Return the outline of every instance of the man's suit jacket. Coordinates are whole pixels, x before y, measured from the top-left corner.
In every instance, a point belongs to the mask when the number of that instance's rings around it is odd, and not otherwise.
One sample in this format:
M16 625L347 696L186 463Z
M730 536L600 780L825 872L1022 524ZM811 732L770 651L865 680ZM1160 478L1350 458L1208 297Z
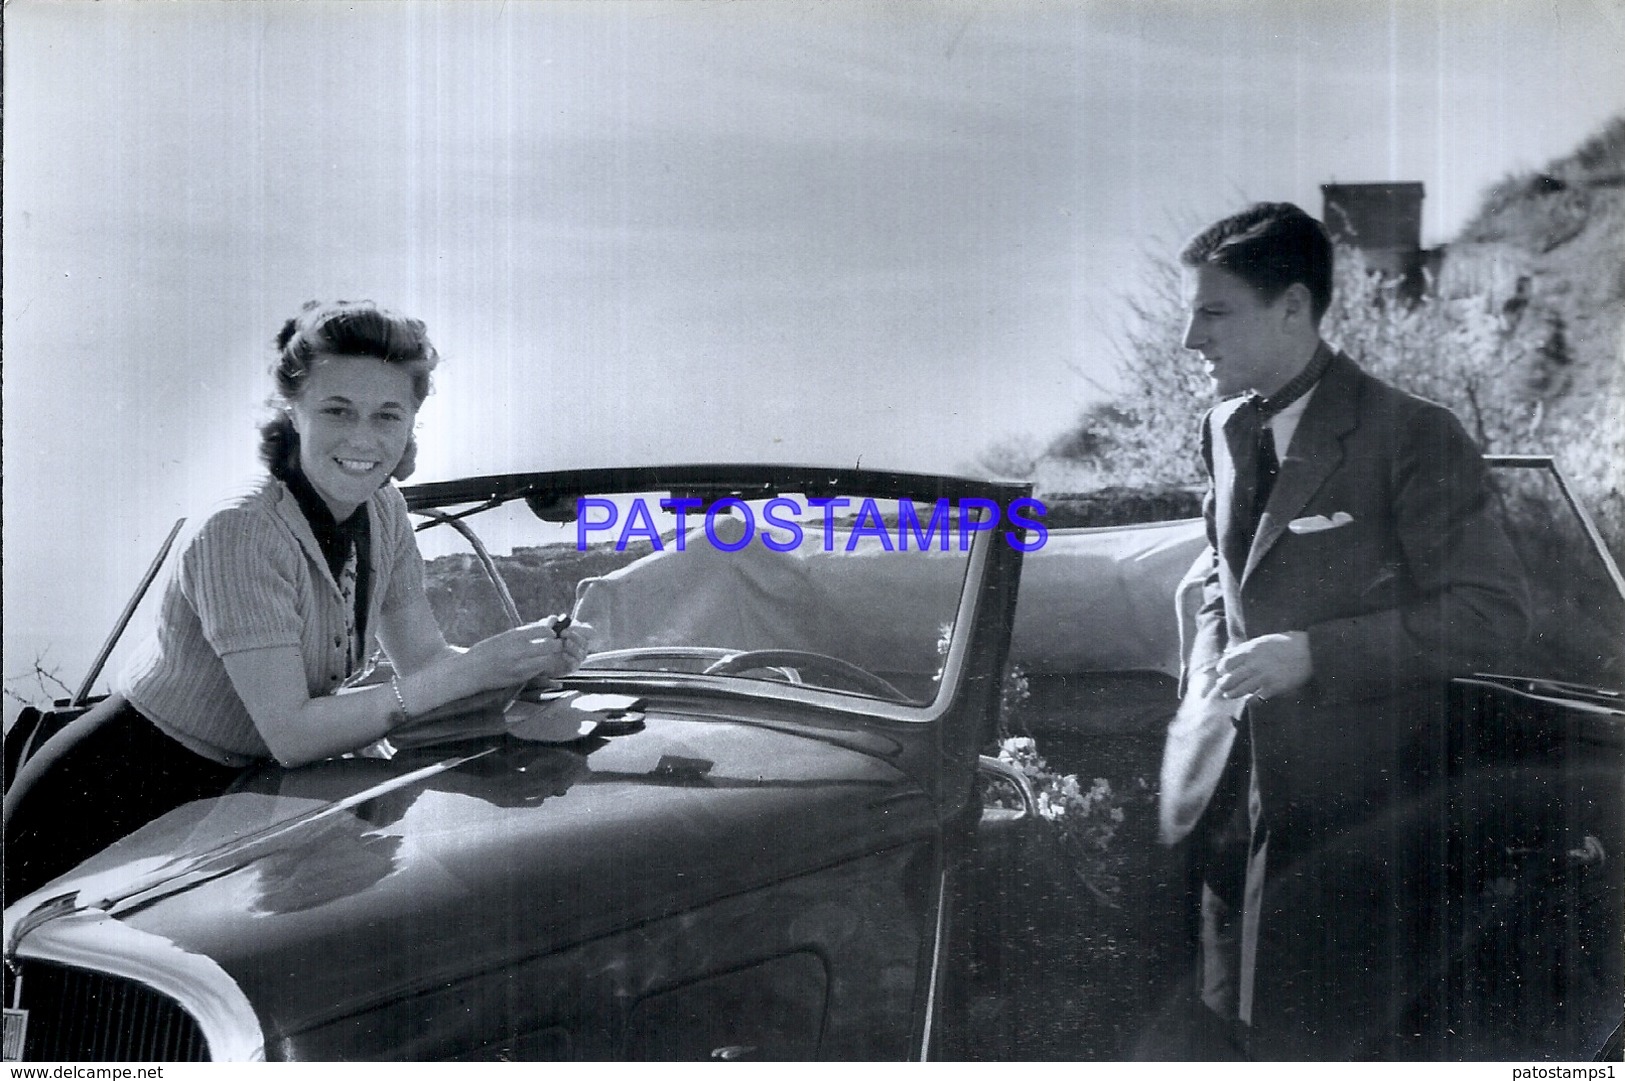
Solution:
M1212 558L1186 675L1185 701L1169 732L1163 767L1163 835L1170 842L1188 833L1206 806L1234 739L1235 704L1217 698L1214 667L1228 645L1275 632L1307 631L1312 656L1313 678L1294 693L1248 704L1238 723L1250 723L1258 790L1274 846L1369 816L1419 783L1418 770L1441 757L1444 693L1450 676L1498 667L1527 634L1527 602L1521 567L1501 524L1480 454L1450 411L1381 383L1339 352L1316 386L1283 458L1278 476L1243 566L1225 557L1225 541L1238 527L1237 501L1249 502L1253 453L1234 420L1241 398L1220 403L1203 420L1203 455L1212 481L1204 509Z

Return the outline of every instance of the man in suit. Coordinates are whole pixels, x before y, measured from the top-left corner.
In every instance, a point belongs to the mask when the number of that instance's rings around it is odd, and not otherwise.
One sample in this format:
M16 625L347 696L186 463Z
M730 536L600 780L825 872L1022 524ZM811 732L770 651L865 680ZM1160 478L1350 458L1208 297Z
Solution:
M1340 1043L1339 1025L1372 1022L1350 1017L1346 994L1362 986L1379 999L1420 950L1412 904L1422 857L1415 839L1380 825L1403 820L1395 809L1419 798L1440 765L1449 677L1495 667L1527 634L1527 603L1519 564L1498 517L1479 452L1450 411L1379 382L1322 340L1318 328L1332 295L1333 248L1321 224L1292 204L1257 204L1202 231L1181 252L1188 324L1183 345L1201 355L1221 401L1202 418L1202 452L1210 483L1204 507L1210 559L1179 711L1170 726L1162 764L1161 823L1164 842L1190 841L1200 889L1200 999L1236 1051L1261 1050L1255 1039L1267 1031L1271 1056L1327 1054L1330 1047L1384 1053L1377 1045ZM1327 884L1328 850L1373 822L1376 830L1358 835L1378 870L1357 883ZM1273 894L1295 898L1291 909L1270 901Z

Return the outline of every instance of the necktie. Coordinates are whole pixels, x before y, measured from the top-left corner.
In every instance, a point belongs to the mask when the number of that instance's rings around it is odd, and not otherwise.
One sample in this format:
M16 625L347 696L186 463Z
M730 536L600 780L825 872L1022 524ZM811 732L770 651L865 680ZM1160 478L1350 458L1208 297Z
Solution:
M1232 523L1225 553L1239 574L1244 567L1263 512L1279 472L1279 464L1270 425L1257 397L1251 397L1240 404L1230 424L1232 453L1235 457L1235 483L1232 493Z
M1249 427L1256 433L1255 481L1248 535L1249 547L1280 471L1280 464L1270 421L1312 390L1329 368L1333 358L1331 350L1321 343L1308 365L1271 396L1249 395L1244 409L1250 407Z
M1272 428L1267 417L1261 412L1257 443L1256 478L1254 503L1252 509L1250 534L1255 535L1280 470L1280 465L1276 451Z

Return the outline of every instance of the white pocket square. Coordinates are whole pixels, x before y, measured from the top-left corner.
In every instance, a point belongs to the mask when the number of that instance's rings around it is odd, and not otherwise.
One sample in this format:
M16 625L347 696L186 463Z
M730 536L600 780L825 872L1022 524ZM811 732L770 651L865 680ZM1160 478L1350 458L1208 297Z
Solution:
M1308 534L1338 528L1354 522L1352 516L1345 512L1339 510L1329 518L1321 515L1299 518L1289 522L1288 529L1295 534Z

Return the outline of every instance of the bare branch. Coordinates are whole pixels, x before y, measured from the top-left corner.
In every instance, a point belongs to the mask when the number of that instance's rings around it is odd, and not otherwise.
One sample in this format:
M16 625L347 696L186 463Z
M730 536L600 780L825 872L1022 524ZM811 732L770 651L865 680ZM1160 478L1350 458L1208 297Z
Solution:
M57 699L71 696L72 691L59 677L57 673L59 666L45 668L46 657L43 652L36 655L29 671L6 678L3 692L6 697L23 705L41 707L49 705ZM19 691L15 685L29 682L32 686Z

